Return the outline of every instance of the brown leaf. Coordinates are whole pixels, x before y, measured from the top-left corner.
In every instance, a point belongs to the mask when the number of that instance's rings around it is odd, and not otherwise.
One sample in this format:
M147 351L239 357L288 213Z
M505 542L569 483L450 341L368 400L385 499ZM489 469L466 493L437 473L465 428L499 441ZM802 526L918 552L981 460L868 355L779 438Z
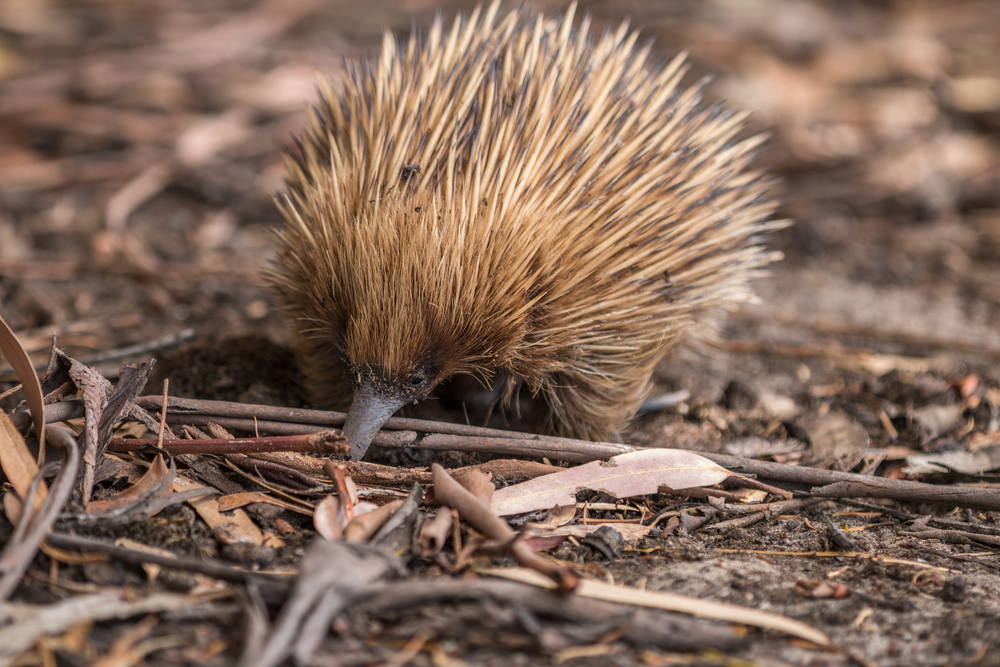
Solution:
M242 509L235 509L229 517L219 510L217 498L213 497L203 497L187 501L212 529L216 539L225 544L248 543L259 546L263 544L264 537L260 530ZM174 492L181 492L204 488L200 484L178 474L173 481Z
M486 504L490 503L497 487L492 481L492 475L478 470L470 470L462 472L455 472L454 479L477 498Z
M82 497L84 504L90 500L94 476L99 456L99 425L101 417L113 390L111 383L94 369L79 362L56 349L59 361L68 366L68 374L81 393L84 406L85 418L84 428L80 438L80 444L83 451L83 466Z
M795 423L805 434L811 445L808 455L811 459L803 464L818 468L842 471L848 471L859 463L869 448L870 442L869 436L862 426L846 414L839 412L832 412L821 414L815 412L800 417Z
M404 500L395 500L367 511L359 511L372 504L367 502L361 503L356 507L356 516L343 530L344 539L350 542L363 542L368 540L390 517L398 509L403 505Z
M29 356L5 320L0 316L0 356L5 358L14 370L22 386L40 445L40 461L44 446L45 419L44 414L44 400L40 384Z
M20 498L24 499L34 478L38 472L38 466L23 438L5 413L0 412L0 467ZM39 382L27 353L5 321L0 316L0 351L14 369L22 384L39 440L44 448L44 400ZM36 509L40 506L47 493L47 486L42 481L38 486L39 490L33 502ZM17 505L12 498L5 504L5 508L12 508Z
M22 499L26 497L31 483L38 471L37 465L26 445L23 438L5 413L0 410L0 466L16 492ZM41 482L33 504L37 508L46 495L46 486ZM11 520L16 523L15 519L7 515Z
M612 457L606 462L594 462L497 490L491 506L499 515L504 516L576 503L576 491L583 489L598 490L617 498L654 494L662 487L676 490L718 484L733 474L729 471L699 455L684 451L668 449L650 449Z
M86 506L88 513L102 513L127 507L158 491L162 494L168 494L173 491L168 481L170 470L161 455L157 455L147 471L137 483L125 489L110 499L89 502Z
M67 376L82 394L85 414L85 424L81 442L84 460L81 493L84 502L89 502L94 480L95 470L110 440L114 424L129 414L139 418L150 427L155 426L151 419L134 402L135 397L140 393L152 368L153 362L145 363L139 367L127 366L122 369L118 385L114 386L95 369L85 365L70 357L58 349L54 349L58 366L45 381L56 383Z
M217 498L218 507L221 512L227 512L255 503L267 503L297 513L312 516L313 512L302 505L277 498L267 493L258 491L250 491L231 494Z

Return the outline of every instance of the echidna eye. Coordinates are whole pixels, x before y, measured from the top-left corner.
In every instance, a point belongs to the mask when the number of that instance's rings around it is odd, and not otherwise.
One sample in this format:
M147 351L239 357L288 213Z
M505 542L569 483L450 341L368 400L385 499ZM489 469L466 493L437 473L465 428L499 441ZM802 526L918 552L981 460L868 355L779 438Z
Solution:
M412 387L419 387L424 383L425 379L423 375L419 373L416 373L411 375L408 379L408 384Z

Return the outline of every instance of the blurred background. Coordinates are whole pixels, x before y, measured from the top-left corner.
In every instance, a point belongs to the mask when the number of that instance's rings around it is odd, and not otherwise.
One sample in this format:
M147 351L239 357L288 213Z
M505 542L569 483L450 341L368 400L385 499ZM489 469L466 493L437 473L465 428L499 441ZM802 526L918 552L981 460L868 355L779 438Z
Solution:
M4 0L0 5L0 311L41 362L55 331L62 347L85 361L106 350L155 341L190 342L235 359L265 358L290 375L284 326L256 277L271 253L265 230L280 220L271 198L283 185L282 148L302 125L319 75L337 80L343 59L357 59L377 48L384 27L405 38L412 24L428 25L438 4L421 0L346 2L310 0ZM663 390L685 388L714 401L734 378L802 404L888 371L870 368L843 350L921 357L926 365L892 372L937 372L945 378L977 371L986 386L1000 383L1000 105L1000 4L992 0L867 2L806 0L735 0L651 2L609 0L579 4L594 15L595 31L629 18L663 58L688 49L694 62L688 81L712 74L708 97L755 111L752 130L771 134L763 165L779 177L780 215L798 221L773 239L787 258L756 286L762 303L743 307L728 321L723 352L706 359L678 359L659 374ZM249 381L206 360L206 374L244 400ZM442 2L447 20L472 8L471 2ZM565 3L546 0L528 4L545 13L564 8ZM244 347L224 340L259 335ZM153 350L124 360L174 354ZM121 357L105 363L112 375Z

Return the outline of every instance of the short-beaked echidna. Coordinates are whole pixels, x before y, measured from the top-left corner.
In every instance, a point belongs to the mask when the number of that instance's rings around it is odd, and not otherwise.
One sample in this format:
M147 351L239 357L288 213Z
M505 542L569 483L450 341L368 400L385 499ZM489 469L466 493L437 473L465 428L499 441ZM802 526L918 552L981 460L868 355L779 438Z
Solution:
M657 65L625 24L595 40L586 17L574 28L572 7L563 17L547 18L518 9L499 19L497 3L446 29L440 18L402 45L386 33L379 55L347 68L341 81L323 88L307 129L290 153L289 193L278 201L287 223L277 235L278 255L266 278L291 326L313 400L332 408L351 408L344 429L358 460L382 424L402 406L426 397L447 377L473 374L507 403L520 387L545 401L546 417L540 431L591 440L607 439L628 423L649 389L654 364L685 336L705 327L721 307L749 298L748 281L777 254L764 248L759 234L782 224L768 220L775 206L766 196L767 178L750 166L761 137L737 140L746 116L700 102L701 86L683 87L684 56Z

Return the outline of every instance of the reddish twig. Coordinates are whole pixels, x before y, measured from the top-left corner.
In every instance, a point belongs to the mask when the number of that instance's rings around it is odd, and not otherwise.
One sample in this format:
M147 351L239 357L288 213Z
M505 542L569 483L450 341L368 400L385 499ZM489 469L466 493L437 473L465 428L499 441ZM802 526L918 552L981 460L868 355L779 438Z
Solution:
M344 439L340 431L329 430L314 434L302 435L231 439L168 440L161 443L154 439L137 439L113 438L107 450L119 452L137 451L146 446L158 446L172 454L254 454L270 452L309 452L326 455L344 453L343 443Z

